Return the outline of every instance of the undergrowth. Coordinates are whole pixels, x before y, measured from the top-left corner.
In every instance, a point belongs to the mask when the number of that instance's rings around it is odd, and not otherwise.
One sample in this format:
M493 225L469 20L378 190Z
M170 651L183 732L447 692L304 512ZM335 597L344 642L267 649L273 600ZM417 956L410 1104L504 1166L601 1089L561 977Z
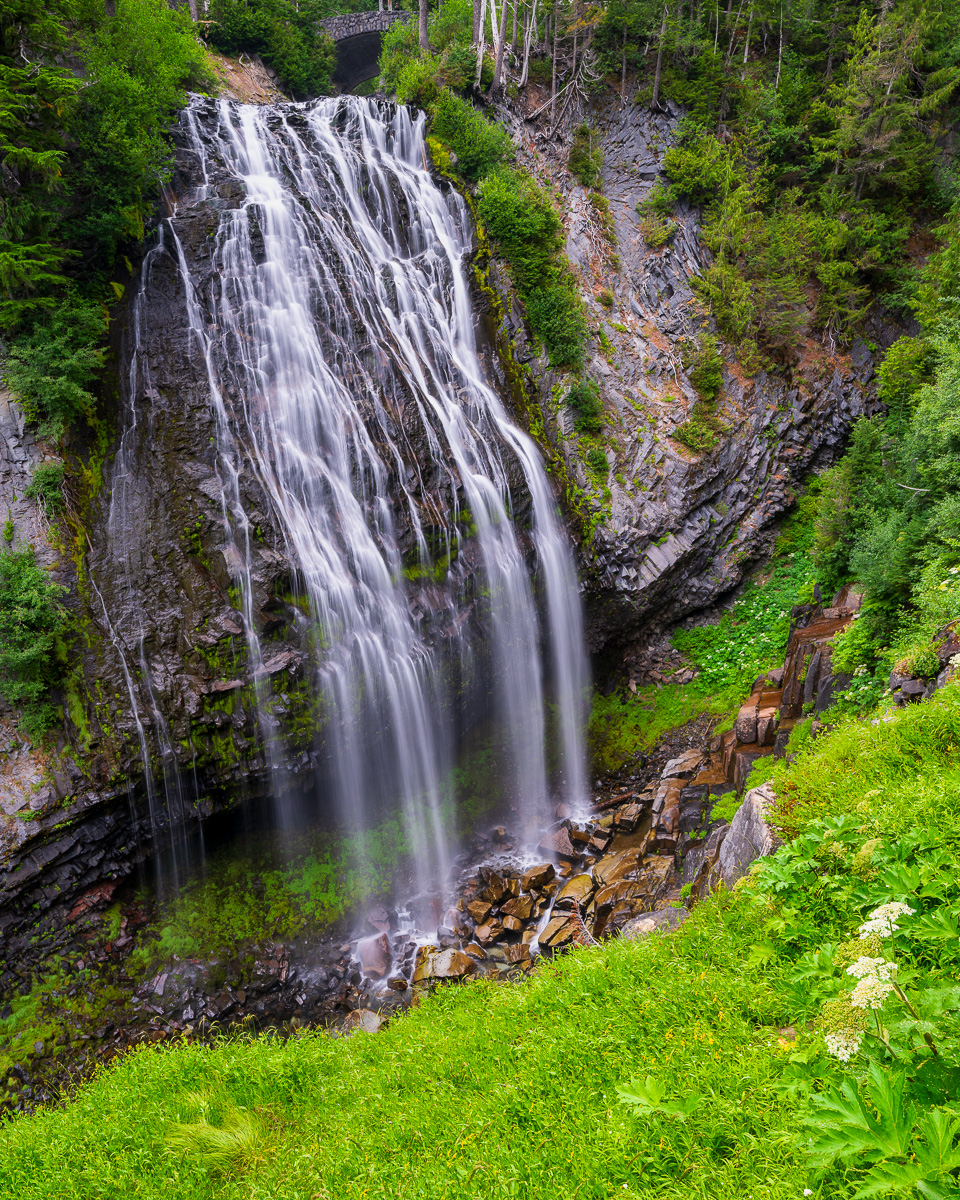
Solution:
M779 544L781 549L766 580L749 584L732 608L715 623L676 631L672 643L697 670L696 679L686 684L668 682L639 688L635 695L629 692L595 696L588 733L590 750L597 770L615 772L636 756L649 752L664 733L703 715L719 718L718 731L727 726L757 677L782 662L787 643L792 606L811 598L814 577L808 549L811 532L809 512L802 511L788 524Z

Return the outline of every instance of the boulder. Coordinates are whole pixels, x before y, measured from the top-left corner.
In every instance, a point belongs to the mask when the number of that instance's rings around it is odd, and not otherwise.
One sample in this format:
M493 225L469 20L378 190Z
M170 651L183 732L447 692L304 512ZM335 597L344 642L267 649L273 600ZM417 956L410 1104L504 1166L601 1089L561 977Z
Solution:
M586 874L581 874L571 877L563 886L556 897L555 905L559 906L565 903L580 905L585 904L594 891L595 886L593 878Z
M689 910L684 907L675 908L671 907L654 912L646 913L633 918L624 925L620 932L620 936L627 940L640 940L657 931L670 932L678 927L690 915Z
M499 939L504 934L504 926L498 921L492 919L477 927L475 931L475 937L478 942L485 946Z
M477 924L481 924L486 920L492 909L492 904L486 900L478 899L471 902L467 905L467 913Z
M472 973L477 968L473 957L455 948L440 950L434 946L420 946L417 952L417 959L412 981L414 984L432 979L456 979Z
M636 878L643 851L638 847L632 847L627 849L606 855L596 865L593 872L595 881L600 885L606 887L619 882Z
M521 882L522 891L539 891L555 878L555 869L553 863L546 863L531 868L522 875Z
M544 836L538 847L542 851L556 855L561 858L572 859L579 857L579 852L574 848L566 826Z
M720 850L715 871L717 878L729 887L746 875L751 864L758 858L772 854L779 844L773 831L767 823L766 817L776 797L769 783L747 791L741 805L734 817Z
M557 949L571 942L579 931L579 923L574 918L567 916L552 917L538 938L539 946L553 949Z
M532 915L536 901L532 895L509 899L501 908L502 915L513 917L523 921L529 920Z
M370 1009L357 1009L347 1014L342 1026L343 1032L348 1035L357 1032L375 1033L383 1026L384 1020L380 1015Z
M363 974L368 977L375 979L381 979L387 975L391 966L392 958L388 939L385 933L363 939L358 942L356 952Z

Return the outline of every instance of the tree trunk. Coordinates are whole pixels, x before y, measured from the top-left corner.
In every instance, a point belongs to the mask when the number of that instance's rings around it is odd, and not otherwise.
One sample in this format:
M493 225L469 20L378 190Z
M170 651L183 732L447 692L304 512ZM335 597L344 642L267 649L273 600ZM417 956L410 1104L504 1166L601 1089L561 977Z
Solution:
M551 91L551 123L555 122L557 91L557 65L558 43L558 23L557 0L554 0L552 21L553 31L552 62Z
M737 12L736 18L733 23L731 30L725 60L725 69L728 68L731 60L736 32L742 11L744 0L740 0L740 3ZM728 7L728 17L730 15Z
M661 79L663 57L666 34L668 15L667 5L665 2L663 12L658 47L654 81L650 107L655 110L659 108L659 95Z
M621 106L625 105L626 101L625 92L627 65L627 30L625 25L623 37L622 52L621 81Z
M784 27L783 0L781 0L780 11L780 18L779 41L777 69L775 84L775 91L778 91L781 74L784 44Z
M479 43L482 17L481 4L481 0L473 0L473 44Z
M483 58L485 47L484 41L485 33L486 11L486 0L480 0L480 14L477 43L478 49L476 75L474 87L479 92L482 72Z
M532 45L537 29L537 0L533 0L533 4L525 34L523 56L523 62L520 83L521 88L527 85L529 74L529 62Z
M421 49L428 53L430 48L428 37L428 0L419 0L419 16L418 20L419 30L419 44Z
M517 52L518 16L519 0L513 0L513 9L512 30L511 49L514 60L516 60Z
M745 40L744 50L742 64L743 62L743 69L741 75L741 80L745 79L751 35L754 10L752 6L750 7L748 21L748 27Z
M499 34L497 41L494 75L489 92L490 98L498 98L502 93L502 78L504 54L506 42L506 31L508 4L508 0L502 0L499 28Z

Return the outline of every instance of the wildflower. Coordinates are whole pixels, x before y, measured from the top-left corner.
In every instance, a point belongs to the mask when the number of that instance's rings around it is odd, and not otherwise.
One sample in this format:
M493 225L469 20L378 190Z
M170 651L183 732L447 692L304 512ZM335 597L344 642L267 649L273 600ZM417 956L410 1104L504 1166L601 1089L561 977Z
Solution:
M902 915L911 915L916 911L906 905L898 902L890 902L879 907L871 913L867 921L859 926L859 934L862 939L871 934L875 934L881 937L888 937L901 928L896 922L896 918Z
M852 1057L858 1053L862 1039L862 1034L855 1030L844 1030L837 1033L825 1034L825 1041L828 1052L834 1057L845 1063Z
M812 1189L806 1188L803 1191L803 1196L806 1197L814 1195ZM857 615L859 614L854 614Z
M896 972L896 964L881 957L874 957L860 956L853 964L848 967L846 973L852 975L858 979L874 978L884 981L889 980Z
M882 979L876 976L868 976L861 979L852 992L850 998L851 1005L855 1008L876 1010L881 1008L889 992L893 990L893 984L886 979Z

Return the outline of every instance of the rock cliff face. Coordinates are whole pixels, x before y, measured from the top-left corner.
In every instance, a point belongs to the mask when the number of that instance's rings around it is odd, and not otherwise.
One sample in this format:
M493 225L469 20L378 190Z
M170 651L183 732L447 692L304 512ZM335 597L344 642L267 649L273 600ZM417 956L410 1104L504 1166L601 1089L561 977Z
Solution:
M789 373L746 376L736 363L736 347L728 347L718 412L727 429L714 450L697 456L670 436L690 415L697 397L681 362L682 343L709 323L690 286L710 254L699 242L699 213L684 207L676 216L677 232L668 245L652 251L641 237L636 206L661 179L664 154L671 145L679 111L657 114L613 100L572 118L550 139L544 116L529 122L516 113L508 114L523 164L552 189L561 192L567 232L567 253L579 273L592 331L593 354L584 372L600 387L604 403L607 470L598 474L585 464L571 409L563 403L568 384L530 344L517 312L505 301L500 332L515 341L517 358L530 366L529 394L541 412L546 434L574 485L574 504L586 534L581 550L590 649L609 656L711 602L741 582L748 567L771 547L773 522L792 504L799 484L808 473L829 464L842 448L853 420L873 408L874 352L858 339L846 353L830 353L813 338L800 347L800 364ZM596 127L604 157L603 189L615 231L615 245L605 236L602 216L565 166L573 127L583 117ZM877 329L871 336L884 349L901 331ZM492 272L500 293L507 294L503 274Z

